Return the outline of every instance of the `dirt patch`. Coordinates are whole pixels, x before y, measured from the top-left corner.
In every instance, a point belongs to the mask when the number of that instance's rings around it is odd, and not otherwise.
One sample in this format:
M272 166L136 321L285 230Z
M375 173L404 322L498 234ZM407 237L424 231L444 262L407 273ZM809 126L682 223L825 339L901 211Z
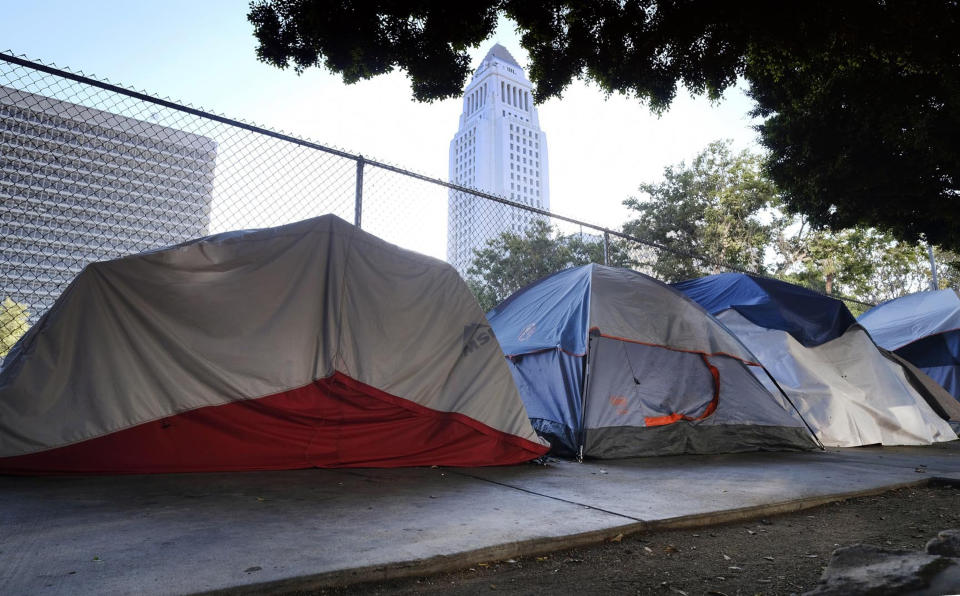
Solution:
M619 541L544 555L478 564L463 570L438 575L326 589L313 593L334 595L465 594L645 594L681 595L794 594L813 589L834 548L859 542L892 548L919 550L942 529L960 528L960 487L927 487L897 490L877 496L857 498L795 513L750 521L686 530L673 530L623 537Z

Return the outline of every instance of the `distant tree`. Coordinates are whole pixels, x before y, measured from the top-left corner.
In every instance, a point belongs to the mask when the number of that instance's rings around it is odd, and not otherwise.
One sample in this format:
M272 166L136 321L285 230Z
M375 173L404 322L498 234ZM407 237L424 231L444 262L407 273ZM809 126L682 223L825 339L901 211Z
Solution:
M542 278L567 268L592 263L604 264L604 248L602 240L585 239L579 234L563 235L542 219L537 219L521 234L505 232L487 242L483 248L475 250L473 261L467 272L467 282L485 311L489 310L518 290ZM612 266L630 267L633 263L626 245L621 241L612 238L608 245L607 263Z
M778 256L782 258L775 272L788 279L804 280L825 293L849 296L865 302L875 303L929 288L931 273L925 250L922 246L896 241L891 234L867 228L855 228L836 233L827 231L795 232L787 243L781 243ZM789 250L784 249L785 244L791 245Z
M468 51L493 35L500 14L514 21L530 60L528 69L537 102L560 95L575 77L594 81L606 92L633 96L659 113L668 108L681 85L692 93L717 99L742 77L748 82L756 114L766 119L758 128L769 153L768 168L789 212L805 214L818 228L877 227L913 244L922 238L948 249L960 250L960 104L960 56L956 42L960 26L960 2L927 0L839 2L820 0L778 3L774 11L764 3L703 0L608 0L535 2L516 0L369 2L302 0L256 0L248 13L258 42L257 55L264 63L301 70L323 65L350 83L400 69L408 73L416 99L423 101L459 96L471 71Z
M14 301L7 296L0 304L0 358L5 357L9 351L24 333L28 330L29 326L28 322L29 314L26 307Z
M749 152L733 153L728 142L713 142L689 164L666 167L662 181L639 186L645 196L629 198L624 203L638 215L624 224L623 232L673 249L656 251L650 260L642 261L658 277L669 282L730 270L724 263L751 272L770 274L829 294L846 296L873 303L928 288L931 274L924 246L898 241L890 234L870 228L857 228L836 232L814 228L806 218L783 212L782 193L762 168L762 158ZM958 274L953 253L938 251L940 267L948 284Z
M625 206L636 212L636 218L624 223L623 233L666 246L677 252L657 251L653 261L646 263L661 280L672 282L727 270L713 262L725 263L754 272L765 272L765 251L775 232L775 226L764 218L770 220L770 211L777 199L777 188L764 176L759 157L748 152L733 153L728 141L713 142L689 164L683 163L665 168L663 181L642 184L639 190L647 196L643 198L632 197L624 201ZM698 259L692 255L702 255L706 259Z
M940 249L935 249L935 258L938 264L938 273L939 289L953 288L954 289L960 289L960 257L957 253Z

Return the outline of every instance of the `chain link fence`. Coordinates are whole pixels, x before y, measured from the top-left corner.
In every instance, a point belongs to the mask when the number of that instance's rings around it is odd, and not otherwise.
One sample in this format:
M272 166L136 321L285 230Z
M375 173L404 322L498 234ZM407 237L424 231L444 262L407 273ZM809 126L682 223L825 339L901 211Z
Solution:
M331 212L401 247L445 259L456 265L488 307L516 287L510 276L485 282L477 271L502 256L482 251L491 238L535 239L544 229L554 240L548 251L517 255L521 275L550 274L556 267L593 262L632 266L641 270L669 248L537 208L534 198L510 200L470 188L470 172L459 173L446 182L285 134L237 121L9 54L0 55L0 358L49 307L87 263L165 247L217 232L275 226ZM698 255L687 255L716 271L737 269ZM454 209L465 215L455 226L448 214Z

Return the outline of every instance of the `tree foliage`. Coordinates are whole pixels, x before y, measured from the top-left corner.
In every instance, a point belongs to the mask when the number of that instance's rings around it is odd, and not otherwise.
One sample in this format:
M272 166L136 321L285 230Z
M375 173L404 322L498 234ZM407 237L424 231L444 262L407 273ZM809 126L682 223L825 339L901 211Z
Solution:
M627 234L666 246L677 252L658 251L653 260L645 263L659 279L671 282L726 270L722 263L757 272L764 272L764 251L774 233L772 225L763 222L761 214L776 201L776 188L763 174L759 158L745 151L735 155L727 142L714 142L694 158L690 165L683 163L665 168L663 181L641 184L640 191L649 196L645 201L632 196L623 203L637 213L637 218L624 224L623 231Z
M470 59L466 50L479 44L492 34L497 22L497 1L483 0L467 3L424 0L405 2L377 1L365 2L305 0L278 0L251 2L248 19L254 26L259 45L257 55L260 60L281 68L291 65L300 73L307 67L322 65L341 76L347 84L390 72L397 68L406 71L411 81L414 96L422 102L459 95L470 70Z
M0 358L5 357L9 351L19 339L29 329L29 313L26 307L14 301L7 296L0 304Z
M728 142L714 142L690 162L665 168L663 180L639 186L645 196L629 198L624 202L638 216L624 224L624 233L657 243L671 249L657 251L643 263L659 278L671 282L729 270L728 265L751 272L770 274L831 294L843 295L874 303L928 288L931 275L925 247L898 241L889 233L870 228L854 228L838 232L814 228L806 218L784 213L781 191L765 173L760 157L745 151L734 155ZM957 279L956 257L949 252L938 251L943 286Z
M855 226L884 228L900 240L915 242L922 237L950 249L960 250L960 114L960 53L956 41L960 26L960 3L941 0L830 2L826 0L780 3L774 10L762 3L701 0L558 0L548 3L507 0L452 3L438 0L347 2L311 0L256 0L248 15L256 34L259 59L276 66L302 69L321 65L353 82L402 68L410 77L416 99L426 101L459 95L470 72L468 51L490 37L501 15L513 20L530 59L528 69L537 101L560 96L574 78L593 80L605 91L635 97L659 113L669 107L680 86L715 99L742 77L748 82L756 113L766 119L758 128L769 153L769 172L781 191L786 210L805 214L812 224L837 230Z
M915 242L921 239L960 249L960 76L960 53L956 39L960 29L960 9L956 2L919 2L833 3L814 24L825 22L838 26L793 30L791 43L753 48L744 72L750 83L750 95L756 102L755 113L766 118L759 128L763 144L770 150L769 169L772 178L783 189L785 205L793 212L806 214L812 224L838 230L859 226L879 225L901 240Z
M835 232L814 227L808 219L784 211L781 191L763 170L761 157L748 151L732 152L729 141L712 142L690 162L667 167L661 180L640 185L642 195L623 202L637 215L622 226L625 234L666 248L652 251L645 245L620 239L610 239L607 258L610 265L644 269L663 281L672 282L730 270L730 266L752 272L772 275L830 294L875 303L929 288L931 274L926 249L923 245L898 241L890 233L861 227ZM522 234L504 232L476 251L466 279L486 311L526 285L568 267L604 261L602 240L581 234L563 235L542 219L536 221ZM952 252L936 249L941 287L955 287L960 280L960 259ZM857 312L862 307L852 302L847 305Z
M604 247L602 239L584 238L580 234L562 235L542 219L536 219L523 233L505 232L487 242L483 248L474 251L474 257L467 273L467 282L485 311L489 310L518 290L542 278L567 268L592 263L604 264ZM612 266L628 267L635 264L623 242L612 239L608 242L607 263Z
M939 289L953 288L960 289L960 257L957 253L940 249L935 249L935 259L938 264L938 275Z
M931 272L926 250L924 246L896 241L890 234L870 228L856 228L836 233L825 231L795 232L787 242L793 250L782 250L779 255L783 260L774 271L783 277L807 284L828 294L838 294L853 297L864 302L877 303L910 293L930 289Z

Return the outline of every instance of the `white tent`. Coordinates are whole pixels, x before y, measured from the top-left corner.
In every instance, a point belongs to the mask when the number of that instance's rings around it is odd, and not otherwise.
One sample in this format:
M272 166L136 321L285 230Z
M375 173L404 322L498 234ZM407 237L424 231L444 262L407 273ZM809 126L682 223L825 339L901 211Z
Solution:
M729 272L675 285L706 307L754 353L801 413L824 445L846 447L872 444L895 445L923 445L957 438L949 423L932 409L923 395L924 388L912 382L903 366L881 353L865 330L856 324L842 302L787 283ZM775 383L763 374L759 379L772 389Z
M0 372L0 472L165 472L343 466L486 465L527 461L547 451L531 427L498 345L476 301L454 269L440 261L397 248L331 215L276 228L220 234L163 250L90 265L81 272L47 314L17 343Z

